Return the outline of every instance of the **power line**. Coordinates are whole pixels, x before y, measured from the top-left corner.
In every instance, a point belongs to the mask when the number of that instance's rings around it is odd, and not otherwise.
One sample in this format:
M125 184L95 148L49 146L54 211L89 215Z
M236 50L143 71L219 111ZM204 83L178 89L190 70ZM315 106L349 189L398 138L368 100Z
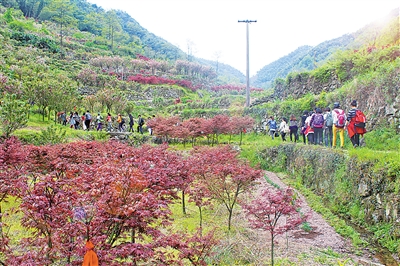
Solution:
M249 107L250 105L250 93L249 74L249 28L248 26L250 23L257 22L257 20L238 20L239 23L246 23L246 39L247 43L246 50L246 89L246 107Z

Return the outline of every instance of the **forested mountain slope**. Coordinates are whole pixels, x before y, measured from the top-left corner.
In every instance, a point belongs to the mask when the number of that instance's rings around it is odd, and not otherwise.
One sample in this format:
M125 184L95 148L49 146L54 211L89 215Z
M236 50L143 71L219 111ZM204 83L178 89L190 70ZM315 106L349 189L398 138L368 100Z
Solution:
M399 24L398 20L396 21L399 15L399 10L395 9L387 15L383 21L377 21L369 24L357 31L351 34L347 34L331 40L326 41L314 47L308 46L303 46L299 48L287 55L263 67L252 79L252 85L257 87L268 88L272 88L274 80L278 78L284 78L291 72L301 72L315 69L322 65L330 59L335 52L348 49L359 49L367 44L373 46L379 46L379 43L384 41L378 41L378 35L385 35L384 31L393 30L395 26ZM393 36L388 34L389 38L400 39L399 34L397 30L397 35ZM387 39L386 42L394 42L394 40Z
M277 79L274 84L273 93L268 97L257 99L253 104L253 112L257 113L257 110L268 110L279 116L287 116L292 113L300 114L306 110L310 110L316 106L323 108L327 106L332 106L333 102L339 102L348 108L351 100L356 99L359 103L358 107L366 112L369 121L368 126L370 130L381 127L393 126L400 130L400 110L399 106L400 100L399 96L400 57L399 18L398 9L389 15L384 23L373 23L358 32L354 42L348 45L359 49L348 49L336 52L326 63L311 71L295 72L289 73L285 79Z
M68 36L73 32L78 30L83 33L75 33L74 37L78 39L87 46L95 47L106 50L110 50L113 55L135 57L138 53L152 59L157 59L173 61L180 60L185 60L197 62L216 68L216 62L199 59L185 53L181 49L143 28L137 21L124 11L118 10L112 10L106 11L102 8L85 0L68 0L56 1L34 0L30 1L22 0L0 0L0 8L3 13L8 8L13 8L13 16L20 17L31 18L41 23L47 21L57 23L60 28L58 30L60 35ZM231 67L225 71L221 71L222 80L244 80L244 75L235 69ZM85 34L85 33L90 33L90 41Z
M344 50L348 45L354 41L354 35L344 35L340 37L332 40L326 41L314 47L310 46L302 46L289 54L263 67L252 79L252 83L254 86L266 88L271 88L275 79L285 77L291 72L298 72L312 70L316 68L328 60L332 55L332 54L338 50Z

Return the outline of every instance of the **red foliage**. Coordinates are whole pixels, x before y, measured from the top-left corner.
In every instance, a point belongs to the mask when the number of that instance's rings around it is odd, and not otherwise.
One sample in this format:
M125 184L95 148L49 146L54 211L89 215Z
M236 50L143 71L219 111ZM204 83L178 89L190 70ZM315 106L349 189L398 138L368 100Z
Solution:
M261 171L251 168L247 162L238 158L239 153L233 150L228 146L220 146L213 148L205 147L199 148L195 148L192 153L192 174L205 185L210 193L211 197L222 203L227 209L229 213L228 222L228 228L231 229L231 220L234 207L236 206L239 195L250 190L251 187L257 184L257 179L261 178Z
M129 76L126 81L131 81L143 84L159 85L162 84L174 85L174 84L193 90L191 91L195 91L200 87L198 86L194 86L192 82L187 80L175 80L162 77L154 76L144 76L141 74L137 74L133 76Z
M224 115L218 115L210 119L202 118L191 118L181 122L179 117L170 117L168 118L158 117L147 124L154 130L154 134L166 141L167 141L171 138L179 138L185 140L190 139L193 146L197 137L206 136L211 139L213 144L218 143L218 136L222 134L240 134L245 130L252 128L254 123L254 119L248 116L244 117L231 117Z
M254 120L252 117L248 116L243 117L235 116L230 118L231 120L231 133L235 134L239 134L245 130L247 131L247 129L252 128L254 125Z
M211 119L209 127L212 133L213 143L218 143L218 138L220 134L228 134L232 132L232 126L233 126L230 120L230 117L226 115L216 115Z
M16 137L10 137L12 138L4 139L0 144L0 202L4 200L8 195L18 196L20 192L20 187L26 183L26 179L24 175L26 174L26 169L24 165L26 161L27 153L26 149Z
M136 58L146 61L149 61L151 59L143 55L137 53L136 56Z
M5 212L2 211L1 204L7 200L9 196L20 196L27 186L26 171L24 164L26 160L27 153L25 148L17 138L12 137L10 138L1 140L0 145L0 254L4 254L8 253L7 247L9 241L6 230L2 228L8 225L3 223L2 217L11 214L12 210L9 210Z
M11 156L10 160L2 153L1 158L8 168L13 167L12 163L25 157L26 167L33 181L28 188L21 185L21 210L23 214L22 225L35 233L21 242L18 248L11 247L6 254L6 262L10 265L21 265L28 262L34 265L49 265L57 261L63 260L69 264L79 264L84 254L84 244L88 238L95 244L97 253L102 264L109 265L130 265L119 260L127 260L138 262L177 264L176 259L167 258L162 250L171 246L170 234L165 228L171 223L169 204L177 198L177 189L184 189L189 176L188 164L179 153L169 151L166 145L155 147L145 146L135 148L116 142L101 143L97 142L77 142L60 145L31 147L27 157ZM189 259L189 254L199 254L196 245L186 248L192 250L187 255L183 249L181 256ZM10 144L15 151L7 154L22 154L22 147L17 144ZM21 249L25 249L23 256L17 251ZM190 243L190 237L181 241ZM7 147L2 151L10 151ZM203 241L208 241L206 236Z
M254 228L269 231L271 235L271 253L272 265L274 265L273 258L274 239L278 235L282 234L295 228L307 219L307 215L303 215L299 212L300 204L300 200L295 199L293 189L289 188L284 190L274 189L272 187L263 191L260 197L254 200L249 204L244 204L243 207L246 212L250 225ZM277 222L283 217L286 217L285 222L281 223Z
M183 127L187 128L188 132L187 133L189 138L191 138L193 144L195 143L195 139L205 134L203 130L205 121L205 119L201 118L190 118L190 119L183 121L182 124Z

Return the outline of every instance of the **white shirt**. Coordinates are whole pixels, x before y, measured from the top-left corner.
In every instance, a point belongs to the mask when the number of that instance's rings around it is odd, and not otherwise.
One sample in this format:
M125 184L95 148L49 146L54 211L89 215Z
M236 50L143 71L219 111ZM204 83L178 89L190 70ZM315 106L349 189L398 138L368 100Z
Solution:
M337 123L338 119L338 114L339 114L343 113L344 115L345 120L344 118L345 122L346 120L346 116L345 112L341 109L339 108L337 108L332 111L333 124L335 125Z

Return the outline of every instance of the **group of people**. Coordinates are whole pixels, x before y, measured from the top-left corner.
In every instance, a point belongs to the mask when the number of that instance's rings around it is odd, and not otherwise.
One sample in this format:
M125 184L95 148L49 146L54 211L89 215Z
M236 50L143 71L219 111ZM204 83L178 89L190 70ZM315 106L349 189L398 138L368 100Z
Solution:
M355 148L360 146L360 136L363 136L366 132L365 126L366 120L365 116L361 110L357 109L357 101L353 100L350 105L351 107L347 114L345 112L340 106L339 102L335 102L332 111L329 106L323 109L318 107L311 111L304 111L299 124L295 115L291 114L289 121L284 116L278 126L278 124L271 115L265 125L269 127L268 131L272 139L280 135L283 141L286 141L286 137L289 133L290 141L297 142L299 139L299 129L302 136L304 144L308 143L309 144L324 145L328 147L336 147L337 139L337 134L339 134L340 142L340 147L344 148L344 133L346 129L352 143Z
M100 132L103 128L103 126L106 122L107 127L106 128L107 132L110 132L114 130L113 123L113 118L111 114L107 113L105 122L103 117L99 112L94 120L89 110L88 110L80 116L77 112L72 112L67 116L66 112L59 113L59 119L63 126L69 124L70 128L78 129L82 129L88 131L92 128ZM127 130L126 125L125 118L119 113L117 116L116 121L118 124L118 132L124 132L126 131L131 132L135 132L134 127L135 121L133 115L129 113L128 115L129 119L129 127ZM145 121L140 114L138 115L136 132L143 134L143 128ZM152 129L148 127L149 134L152 135Z

